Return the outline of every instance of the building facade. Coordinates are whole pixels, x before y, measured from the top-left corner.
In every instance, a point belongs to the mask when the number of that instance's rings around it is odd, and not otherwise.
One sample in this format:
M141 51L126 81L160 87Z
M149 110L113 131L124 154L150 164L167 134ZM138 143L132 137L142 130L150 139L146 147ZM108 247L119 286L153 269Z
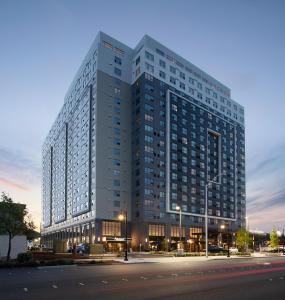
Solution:
M208 188L207 198L210 239L214 243L218 236L220 225L225 223L232 232L245 224L245 169L244 108L233 100L227 87L147 35L132 49L100 31L75 77L66 95L64 104L43 145L42 224L42 235L46 242L51 244L56 239L71 242L103 243L108 250L116 250L123 239L123 228L117 216L122 212L127 212L129 229L132 247L161 249L167 245L170 250L180 239L192 252L203 249L205 216L206 184Z

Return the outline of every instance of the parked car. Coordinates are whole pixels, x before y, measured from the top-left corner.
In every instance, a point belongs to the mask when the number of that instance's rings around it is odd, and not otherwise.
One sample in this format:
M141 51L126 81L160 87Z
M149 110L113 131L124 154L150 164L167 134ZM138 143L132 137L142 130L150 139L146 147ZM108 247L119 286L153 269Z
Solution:
M239 252L238 249L239 248L234 247L230 247L229 249L230 253L235 254L237 254Z
M78 244L75 249L75 252L81 254L89 254L90 252L90 248L89 244L81 243L82 244Z
M284 255L285 251L282 246L282 249L280 246L279 249L277 248L271 250L268 252L275 253L283 253Z
M212 245L208 247L208 252L211 253L220 253L225 252L224 248L214 245Z

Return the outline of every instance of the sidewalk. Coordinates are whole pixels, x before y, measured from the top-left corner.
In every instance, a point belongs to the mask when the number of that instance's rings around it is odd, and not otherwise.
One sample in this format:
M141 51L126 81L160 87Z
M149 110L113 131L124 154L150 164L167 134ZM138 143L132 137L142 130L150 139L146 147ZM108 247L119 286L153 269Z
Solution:
M196 261L194 262L213 260L225 260L251 258L263 258L267 255L258 253L254 253L253 255L249 257L239 256L234 256L234 255L228 258L227 256L210 256L207 258L204 256L194 256L170 257L154 257L134 258L130 256L128 261L124 261L123 258L117 258L113 259L113 260L118 262L130 264L141 263L172 263L183 262L187 262Z

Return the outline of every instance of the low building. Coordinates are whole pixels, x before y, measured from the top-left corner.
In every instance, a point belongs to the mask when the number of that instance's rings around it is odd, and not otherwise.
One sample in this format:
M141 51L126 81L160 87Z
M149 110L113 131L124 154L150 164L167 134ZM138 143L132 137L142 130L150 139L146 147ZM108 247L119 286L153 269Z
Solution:
M22 253L27 251L27 239L25 235L18 235L11 239L11 251L10 255L11 259L15 259L19 253ZM9 241L9 236L7 235L0 235L0 259L6 258L7 256Z

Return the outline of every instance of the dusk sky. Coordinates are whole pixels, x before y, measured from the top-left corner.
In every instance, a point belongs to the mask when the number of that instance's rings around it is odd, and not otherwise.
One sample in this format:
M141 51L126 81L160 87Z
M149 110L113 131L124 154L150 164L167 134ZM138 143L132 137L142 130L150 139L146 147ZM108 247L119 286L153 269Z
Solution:
M229 87L232 93L232 98L245 107L246 138L247 200L247 212L250 228L270 231L274 225L281 229L285 227L285 131L283 127L285 120L285 1L235 1L231 0L223 1L215 0L203 1L134 1L59 1L24 1L0 0L0 192L5 191L17 202L26 203L35 221L39 225L41 212L41 149L43 142L63 103L64 96L74 76L97 33L101 30L133 48L144 34L148 34L179 54Z

